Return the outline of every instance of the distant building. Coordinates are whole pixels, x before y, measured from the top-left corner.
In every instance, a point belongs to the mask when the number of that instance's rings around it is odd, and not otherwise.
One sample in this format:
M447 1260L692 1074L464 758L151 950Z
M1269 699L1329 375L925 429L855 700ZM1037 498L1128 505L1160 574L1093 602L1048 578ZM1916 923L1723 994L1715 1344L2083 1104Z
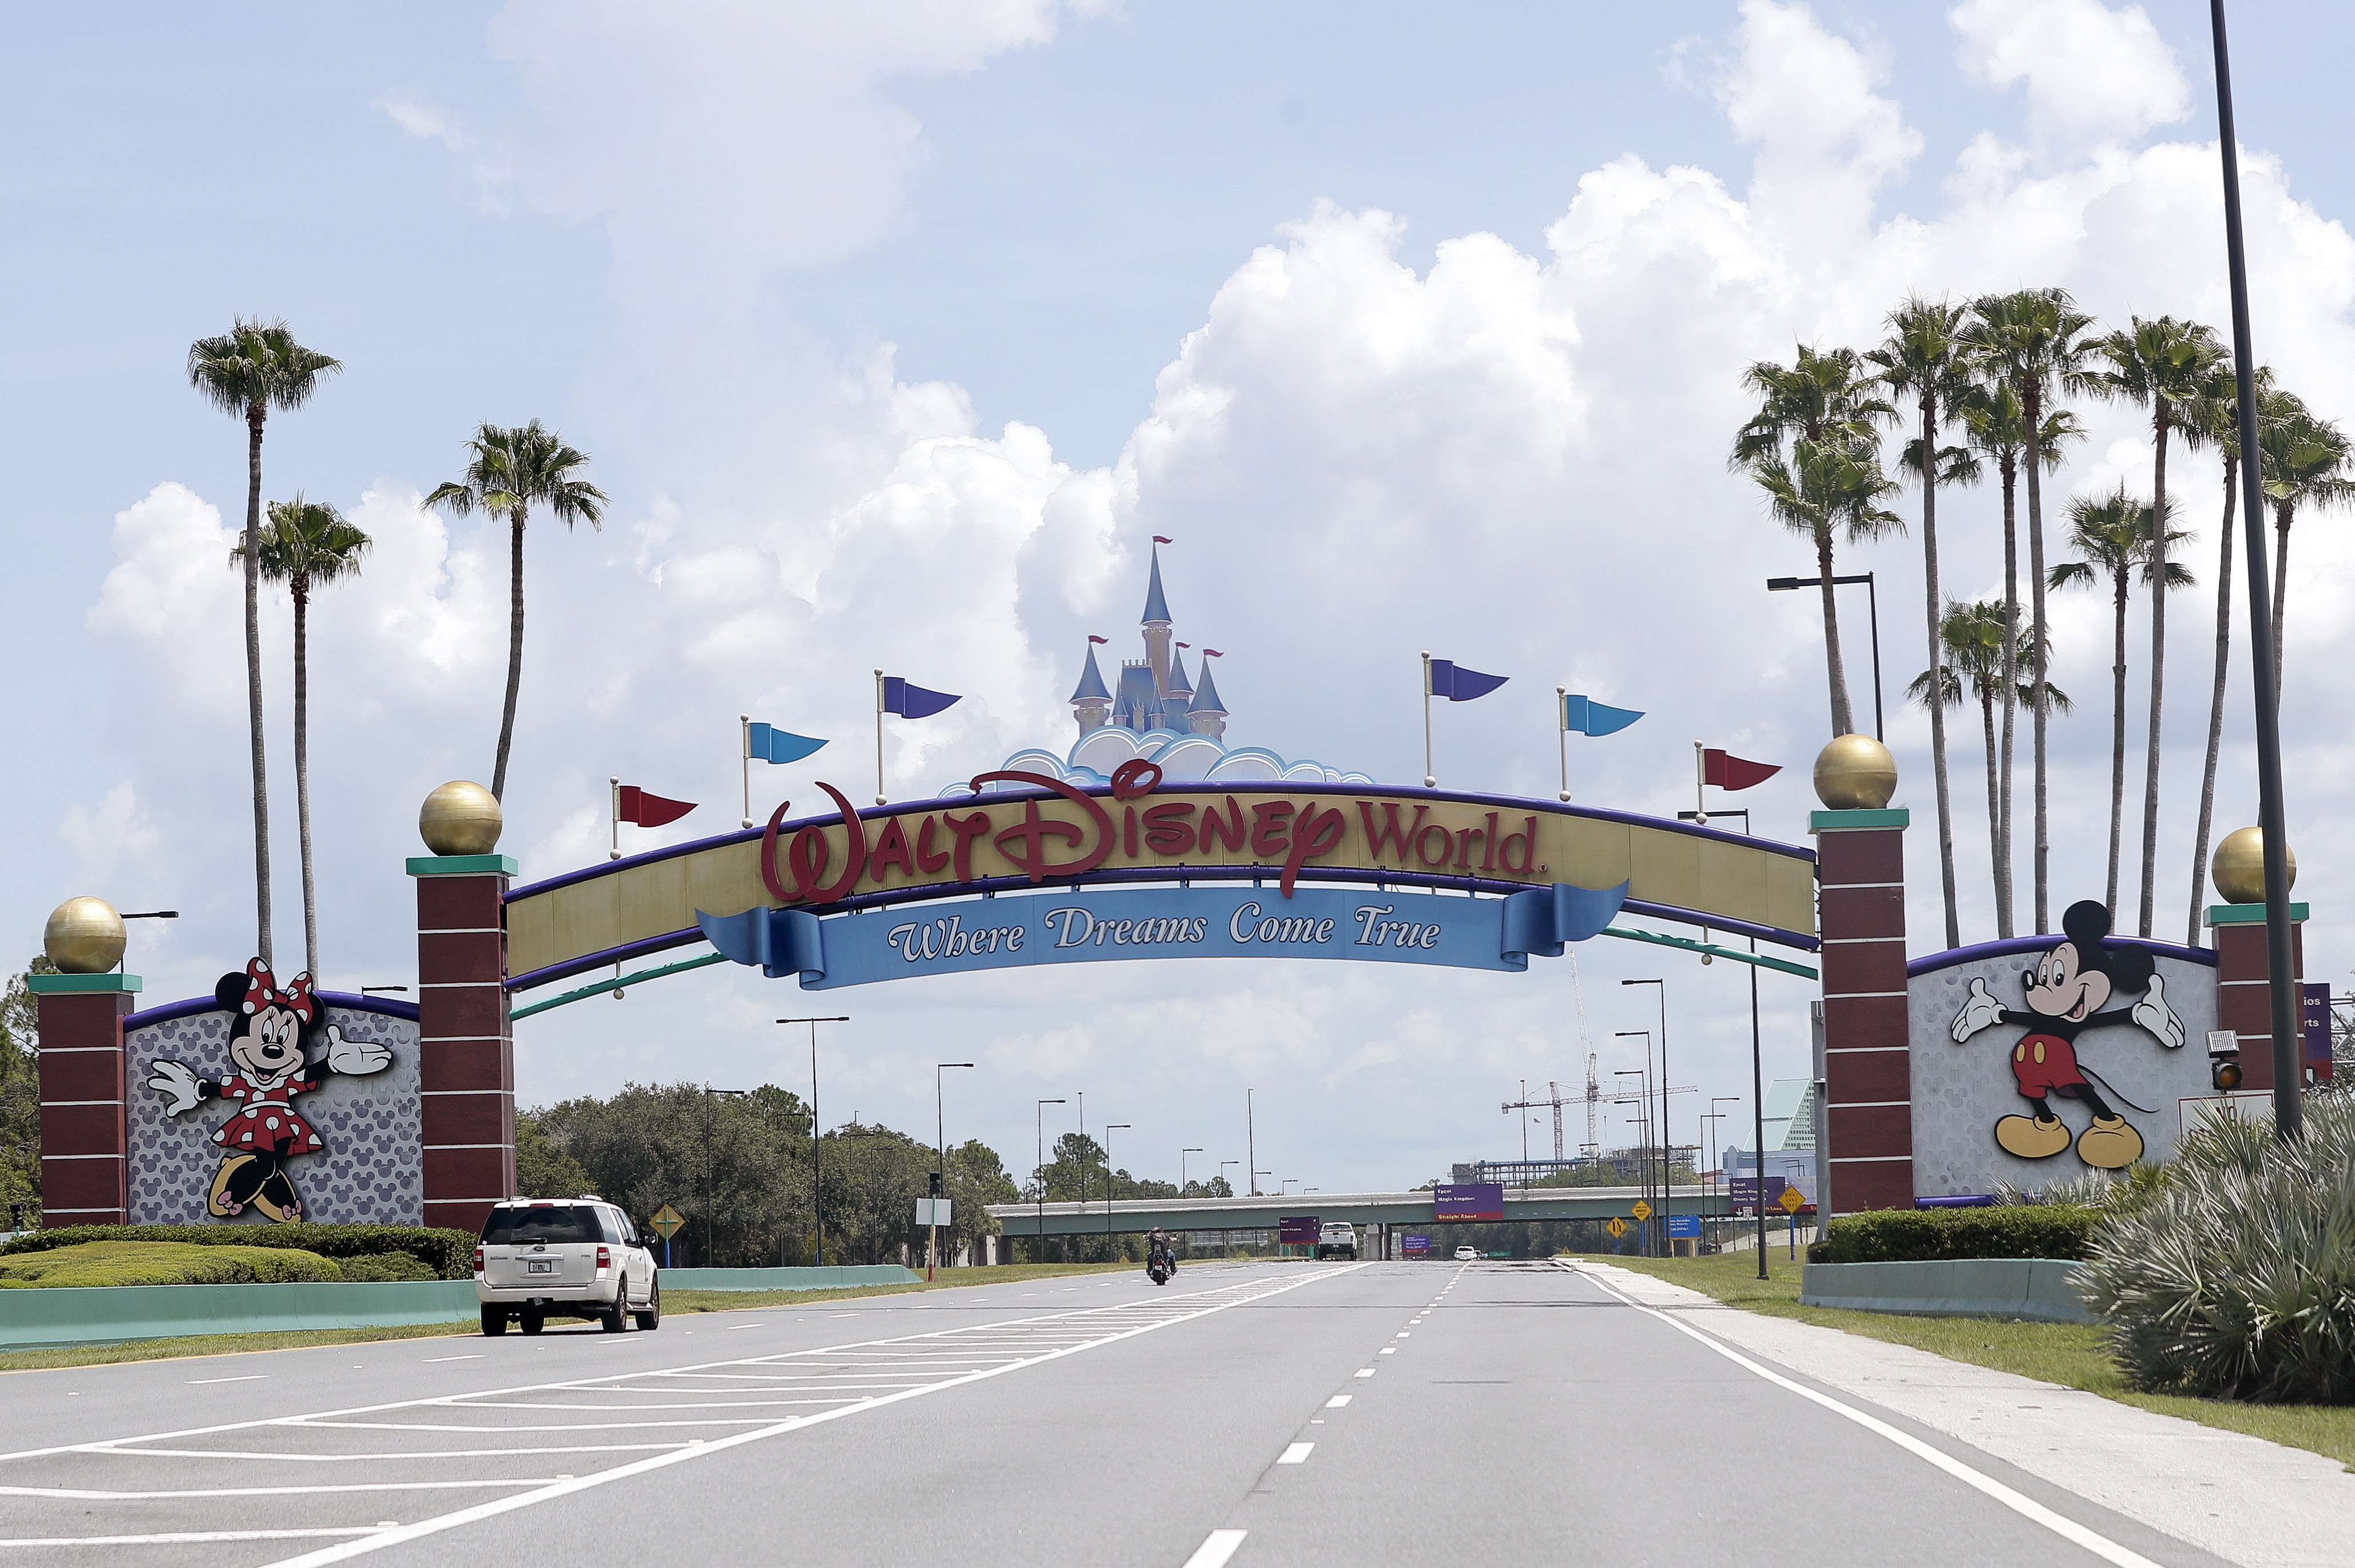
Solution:
M1183 645L1173 645L1174 625L1167 606L1156 546L1141 624L1145 658L1122 661L1117 689L1107 688L1090 643L1082 674L1070 700L1082 739L1102 727L1118 728L1139 737L1156 731L1199 734L1223 741L1227 718L1208 658L1200 659L1201 679L1199 690L1186 673Z

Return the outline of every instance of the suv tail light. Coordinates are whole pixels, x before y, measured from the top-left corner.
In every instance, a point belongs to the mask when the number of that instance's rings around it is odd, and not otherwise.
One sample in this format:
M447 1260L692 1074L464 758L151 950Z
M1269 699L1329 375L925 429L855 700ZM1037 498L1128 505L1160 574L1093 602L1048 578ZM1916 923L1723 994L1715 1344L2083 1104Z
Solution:
M596 1258L596 1265L600 1272L609 1267L611 1263L610 1251L608 1247L602 1245L597 1248Z
M473 1268L475 1273L482 1273L485 1269L485 1250L479 1246L473 1250Z

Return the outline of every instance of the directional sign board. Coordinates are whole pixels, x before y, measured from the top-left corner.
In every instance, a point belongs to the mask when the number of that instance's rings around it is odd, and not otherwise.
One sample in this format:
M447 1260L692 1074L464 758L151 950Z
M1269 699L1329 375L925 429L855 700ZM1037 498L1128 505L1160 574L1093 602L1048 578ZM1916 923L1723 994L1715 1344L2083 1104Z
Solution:
M915 1223L919 1228L935 1226L947 1227L951 1225L952 1200L946 1198L935 1199L926 1197L915 1200Z
M1654 1211L1646 1200L1639 1199L1633 1206L1631 1211L1636 1220L1641 1221L1648 1219Z
M1700 1218L1697 1215L1670 1215L1667 1221L1668 1234L1674 1239L1698 1239L1700 1234Z
M1426 1234L1411 1234L1402 1237L1402 1251L1407 1256L1427 1254L1430 1249L1430 1237Z
M1278 1233L1279 1243L1286 1245L1302 1244L1313 1245L1318 1241L1321 1228L1319 1216L1280 1216Z
M1503 1220L1504 1190L1502 1183L1441 1183L1433 1188L1434 1220L1441 1221L1495 1221Z
M1806 1199L1796 1186L1786 1185L1779 1200L1780 1205L1787 1213L1796 1214L1806 1202Z
M685 1218L666 1203L651 1219L650 1225L667 1241L686 1224Z
M1630 1228L1626 1221L1618 1217L1614 1217L1607 1223L1605 1228L1614 1239L1624 1236Z

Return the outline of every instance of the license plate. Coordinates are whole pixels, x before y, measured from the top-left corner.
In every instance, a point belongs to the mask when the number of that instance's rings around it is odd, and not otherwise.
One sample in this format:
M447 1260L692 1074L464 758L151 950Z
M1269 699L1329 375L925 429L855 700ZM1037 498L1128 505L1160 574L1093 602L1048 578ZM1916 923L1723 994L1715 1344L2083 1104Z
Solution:
M525 1265L526 1275L552 1275L556 1268L556 1261L552 1259L527 1259Z

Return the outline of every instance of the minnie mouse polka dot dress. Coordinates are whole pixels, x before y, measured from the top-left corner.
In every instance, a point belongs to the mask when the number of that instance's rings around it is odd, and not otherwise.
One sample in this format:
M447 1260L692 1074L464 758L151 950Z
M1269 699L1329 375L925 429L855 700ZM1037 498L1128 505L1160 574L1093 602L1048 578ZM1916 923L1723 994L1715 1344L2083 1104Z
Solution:
M317 1133L291 1105L292 1096L319 1088L318 1080L287 1079L269 1087L259 1087L240 1074L224 1079L221 1091L224 1099L245 1102L242 1109L213 1135L213 1141L228 1149L275 1153L282 1157L322 1151L323 1144Z

